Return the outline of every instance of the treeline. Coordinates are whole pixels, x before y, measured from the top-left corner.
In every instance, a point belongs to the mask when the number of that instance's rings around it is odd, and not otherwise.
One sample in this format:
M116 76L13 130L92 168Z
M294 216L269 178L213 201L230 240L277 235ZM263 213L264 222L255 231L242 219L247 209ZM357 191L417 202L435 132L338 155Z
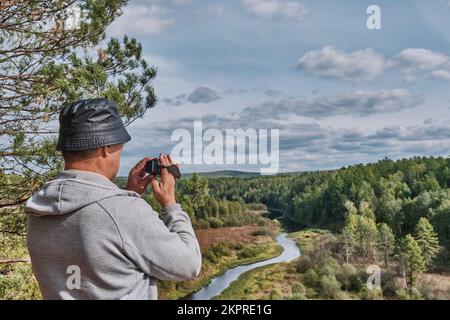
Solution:
M248 203L263 203L271 210L282 213L285 222L297 228L316 227L325 228L338 232L345 226L348 214L348 204L352 203L357 210L372 216L376 224L386 223L397 238L402 238L409 234L413 234L421 217L429 220L438 234L441 244L450 247L450 159L441 157L437 158L416 157L397 161L386 159L373 164L351 166L334 171L302 173L269 177L241 178L216 178L210 188L210 193L220 198Z
M242 199L236 200L230 200L223 197L214 196L210 194L209 182L215 179L210 180L194 173L191 177L180 180L177 184L176 198L183 208L189 215L195 228L200 229L247 225L251 224L266 225L271 222L267 219L262 217L259 211L266 207L255 205L247 205ZM154 209L160 212L162 208L156 201L150 192L143 197Z

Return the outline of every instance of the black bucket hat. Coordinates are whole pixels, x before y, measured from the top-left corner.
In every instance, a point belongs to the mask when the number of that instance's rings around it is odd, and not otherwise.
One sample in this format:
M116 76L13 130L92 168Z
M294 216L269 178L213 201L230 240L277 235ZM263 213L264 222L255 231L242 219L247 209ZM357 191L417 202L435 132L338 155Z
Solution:
M59 117L60 126L58 143L55 150L68 151L87 150L109 145L125 143L131 140L131 138L126 130L120 117L117 106L114 102L109 100L100 98L101 99L88 99L76 101L71 103L62 110Z

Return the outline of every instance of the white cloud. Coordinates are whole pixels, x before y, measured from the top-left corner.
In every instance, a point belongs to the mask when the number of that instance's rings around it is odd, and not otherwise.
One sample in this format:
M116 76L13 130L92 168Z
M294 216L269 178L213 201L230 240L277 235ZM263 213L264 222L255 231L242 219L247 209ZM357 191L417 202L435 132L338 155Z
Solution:
M145 5L130 5L125 7L124 12L117 20L113 22L108 31L108 35L116 36L126 34L153 35L160 33L175 24L175 19L168 17L168 9L157 4L152 3Z
M396 55L392 59L392 63L401 67L405 68L409 68L429 70L438 68L444 64L449 61L449 57L444 54L421 48L409 48L402 51Z
M355 82L359 82L373 80L383 72L385 63L383 56L371 49L366 49L347 53L342 50L330 46L326 46L320 50L308 52L298 60L297 68L309 74L318 76L324 78L338 79Z
M395 55L390 59L386 61L384 57L372 49L365 49L348 53L345 52L332 46L326 46L320 50L309 52L299 59L296 68L308 74L324 78L343 80L358 83L365 81L373 80L384 72L386 68L396 69L401 71L405 80L409 82L421 79L427 79L431 78L450 81L450 56L437 52L422 48L409 48L402 51Z
M214 90L210 88L205 86L201 86L201 87L196 88L193 92L189 94L187 100L193 103L210 103L219 99L220 98L217 92Z
M450 81L450 71L446 70L436 70L432 72L432 75L434 78L441 79L445 80Z
M308 12L307 8L302 4L298 2L291 1L269 0L241 0L242 4L247 12L256 16L267 18L286 18L298 20L302 20Z
M405 109L410 109L416 107L424 102L424 98L420 96L403 89L395 89L393 90L363 91L358 91L354 93L320 97L312 101L294 100L269 101L244 109L243 116L250 122L254 121L259 118L268 117L272 119L276 119L285 118L290 115L296 115L316 119L321 119L346 115L363 117L375 114L391 113L395 113Z
M437 52L422 48L409 48L402 51L396 55L388 62L388 66L398 68L403 72L405 80L412 81L422 78L430 77L447 80L450 80L450 56Z

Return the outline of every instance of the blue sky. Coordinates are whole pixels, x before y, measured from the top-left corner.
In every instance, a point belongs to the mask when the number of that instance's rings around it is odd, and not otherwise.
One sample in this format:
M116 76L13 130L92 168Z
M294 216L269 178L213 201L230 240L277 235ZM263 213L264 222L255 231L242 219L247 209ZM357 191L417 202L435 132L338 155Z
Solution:
M120 174L125 175L131 166L142 157L170 151L175 142L170 141L170 133L177 128L193 129L193 120L203 120L204 126L214 128L280 128L280 171L291 171L330 169L361 162L371 162L387 157L395 159L419 155L448 155L450 144L450 91L450 35L445 31L450 29L450 0L398 0L394 1L326 0L130 0L122 15L107 30L107 35L119 37L126 33L142 42L146 59L160 70L154 84L159 100L158 105L128 127L133 140L125 146ZM381 8L381 30L367 30L367 6L375 4ZM205 171L229 169L252 170L257 168L246 166L189 165L184 167L184 171Z

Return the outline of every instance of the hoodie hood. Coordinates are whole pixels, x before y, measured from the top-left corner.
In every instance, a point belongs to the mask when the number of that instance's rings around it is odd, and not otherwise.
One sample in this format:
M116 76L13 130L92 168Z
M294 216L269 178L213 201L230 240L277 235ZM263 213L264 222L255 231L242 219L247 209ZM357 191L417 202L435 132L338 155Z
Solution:
M115 196L128 196L141 197L137 192L125 190L120 188L103 175L87 171L75 170L70 169L62 171L57 178L44 184L42 188L26 201L25 210L26 213L40 216L59 215L67 214L98 201Z

